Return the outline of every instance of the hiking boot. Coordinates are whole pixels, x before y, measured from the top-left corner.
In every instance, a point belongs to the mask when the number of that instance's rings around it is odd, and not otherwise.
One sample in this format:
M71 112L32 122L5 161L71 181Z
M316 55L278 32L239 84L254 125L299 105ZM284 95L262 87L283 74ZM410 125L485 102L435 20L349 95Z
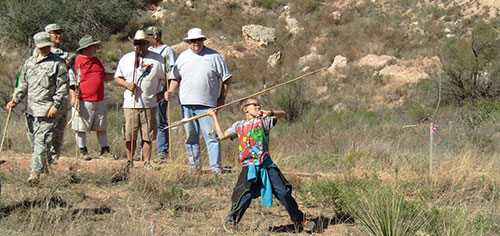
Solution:
M82 158L82 160L87 161L89 161L93 159L89 156L87 147L81 147L83 148L79 148L80 154Z
M143 168L148 171L154 170L154 169L150 163L149 161L148 161L144 163Z
M238 232L237 225L231 221L227 220L226 220L223 226L226 232L231 233L233 234Z
M104 146L106 147L101 147L100 156L98 157L105 159L110 159L112 158L116 160L117 159L115 155L111 154L110 149L110 147L108 146Z
M40 172L38 171L32 170L28 179L27 180L28 183L32 186L38 185L40 181Z
M305 219L304 221L300 222L296 222L295 224L297 229L300 229L298 228L302 227L304 231L308 232L312 232L315 226L316 226L315 222L311 220Z

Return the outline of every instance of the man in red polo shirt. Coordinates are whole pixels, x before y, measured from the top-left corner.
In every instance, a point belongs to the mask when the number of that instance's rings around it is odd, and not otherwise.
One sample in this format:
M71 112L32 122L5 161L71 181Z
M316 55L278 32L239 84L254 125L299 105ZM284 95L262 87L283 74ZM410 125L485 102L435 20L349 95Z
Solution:
M82 38L79 42L78 55L75 60L75 71L77 74L77 81L71 81L70 85L71 103L73 111L72 129L76 131L75 138L81 154L84 160L91 160L86 145L86 132L91 131L96 131L98 141L101 147L100 157L110 157L110 148L107 141L107 129L108 125L107 114L107 110L103 101L104 97L104 82L110 81L114 80L114 73L106 73L104 67L99 59L95 57L100 41L94 40L92 36L88 35Z

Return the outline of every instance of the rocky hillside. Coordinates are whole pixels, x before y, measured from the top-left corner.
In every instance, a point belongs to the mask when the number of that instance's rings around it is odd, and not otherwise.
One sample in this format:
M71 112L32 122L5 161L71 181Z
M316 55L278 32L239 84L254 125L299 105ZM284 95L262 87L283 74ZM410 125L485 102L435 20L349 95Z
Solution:
M221 52L231 64L235 75L235 81L253 81L262 86L275 83L274 79L290 73L300 74L320 68L328 68L321 76L333 83L315 84L315 91L322 101L330 98L329 91L342 88L354 68L362 68L369 73L368 77L383 81L377 90L366 101L370 108L381 106L395 107L403 104L407 93L401 91L414 84L430 78L430 72L441 66L439 45L448 39L470 37L476 20L481 19L494 19L498 14L500 3L492 0L418 1L393 1L383 0L355 1L351 0L331 1L232 1L216 2L212 7L222 12L229 11L238 12L234 25L223 25L213 30L205 29L210 38L206 44ZM196 1L185 1L179 6L173 1L164 1L153 11L149 13L152 17L165 24L165 29L171 29L176 19L183 18L182 13L172 10L182 8L192 12L212 10ZM187 47L184 43L175 40L171 42L179 53ZM224 23L224 16L214 19ZM185 27L194 26L203 27L196 23ZM333 104L338 107L345 107L341 104ZM251 73L259 70L259 74Z

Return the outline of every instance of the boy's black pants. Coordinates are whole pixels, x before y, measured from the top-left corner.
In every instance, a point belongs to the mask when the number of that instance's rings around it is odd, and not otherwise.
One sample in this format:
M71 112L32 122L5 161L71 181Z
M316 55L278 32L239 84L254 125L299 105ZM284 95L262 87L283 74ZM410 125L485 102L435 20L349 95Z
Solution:
M238 181L233 191L232 200L232 208L226 219L226 220L236 224L240 221L253 198L260 196L261 181L260 178L255 182L248 182L247 179L248 167L243 167L242 171L239 176ZM304 214L298 208L298 206L295 200L291 195L292 189L278 168L271 167L267 169L273 190L273 195L284 205L290 216L293 222L302 222L304 219Z

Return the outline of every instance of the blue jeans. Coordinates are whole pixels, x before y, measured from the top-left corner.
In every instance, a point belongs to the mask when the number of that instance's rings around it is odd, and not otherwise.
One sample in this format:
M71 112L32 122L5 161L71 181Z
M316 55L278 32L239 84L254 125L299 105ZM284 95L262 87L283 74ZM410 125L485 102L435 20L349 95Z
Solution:
M305 219L303 212L298 209L298 205L294 199L291 194L291 189L288 188L280 177L280 176L276 168L268 168L268 173L271 183L273 190L273 194L283 205L289 214L290 217L293 222L301 222ZM247 208L249 207L252 200L252 196L256 194L260 196L260 183L256 182L251 184L250 190L243 195L240 199L238 206L230 211L230 212L226 218L226 220L235 224L238 224L243 216ZM259 181L261 181L259 177Z
M169 148L169 134L168 130L163 129L168 126L167 114L167 108L168 102L163 98L158 104L157 112L156 116L158 127L158 153L160 153L164 152L164 153L168 152Z
M212 118L208 116L203 117L187 123L184 126L186 133L186 138L185 145L186 151L190 164L191 168L201 169L200 150L200 144L199 140L200 128L203 135L207 148L209 158L210 168L214 171L222 171L221 162L221 150L220 141L216 133ZM197 105L182 105L183 118L188 118L202 113L212 108L212 107Z

